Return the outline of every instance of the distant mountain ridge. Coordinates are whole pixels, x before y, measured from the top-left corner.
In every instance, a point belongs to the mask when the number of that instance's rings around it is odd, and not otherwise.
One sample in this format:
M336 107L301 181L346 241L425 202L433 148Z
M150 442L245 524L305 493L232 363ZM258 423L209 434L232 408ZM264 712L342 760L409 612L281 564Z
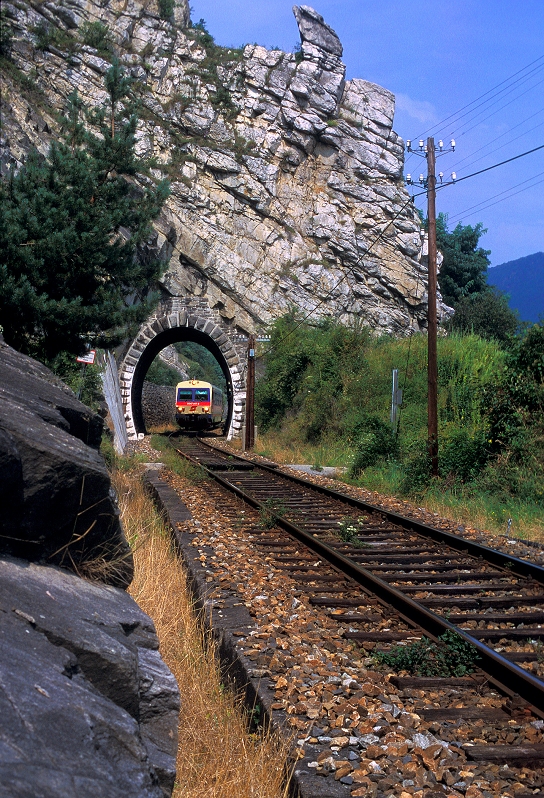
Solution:
M507 262L488 269L487 280L489 284L495 286L510 296L509 305L513 310L517 310L522 321L538 322L540 318L544 318L544 252L538 252L531 255Z

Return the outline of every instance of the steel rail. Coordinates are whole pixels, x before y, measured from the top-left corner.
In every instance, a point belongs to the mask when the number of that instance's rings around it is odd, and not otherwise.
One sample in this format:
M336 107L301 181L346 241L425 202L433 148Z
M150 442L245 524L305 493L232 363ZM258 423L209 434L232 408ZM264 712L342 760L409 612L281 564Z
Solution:
M408 620L416 624L430 637L435 640L446 631L453 631L478 651L480 662L479 667L485 672L489 680L510 696L517 694L530 704L540 718L544 718L544 682L473 637L447 620L427 609L400 591L347 557L333 547L301 529L286 519L275 513L274 518L277 525L304 544L358 584L398 611ZM218 474L200 464L203 469L218 483L256 509L266 511L266 506ZM179 454L191 461L196 462L184 452L176 448ZM309 485L306 481L301 480L305 487ZM397 517L393 512L390 517ZM378 507L375 511L382 512ZM343 498L340 493L337 498Z
M258 463L236 455L228 455L244 462L253 462L256 468L262 469L291 481L299 485L335 499L363 511L380 514L392 523L427 537L439 543L444 543L458 551L465 552L475 557L479 557L494 565L506 570L510 573L533 579L544 585L544 568L506 553L500 552L489 547L465 539L446 531L441 530L414 519L408 518L337 491L311 482L291 474L287 474L265 464ZM201 443L217 452L222 451L200 439Z

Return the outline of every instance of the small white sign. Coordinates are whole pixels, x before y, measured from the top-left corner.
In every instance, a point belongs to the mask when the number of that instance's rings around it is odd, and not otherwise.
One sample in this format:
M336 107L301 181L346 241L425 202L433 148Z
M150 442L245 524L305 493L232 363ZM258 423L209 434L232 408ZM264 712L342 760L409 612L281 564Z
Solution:
M80 363L86 364L90 364L90 365L94 364L96 352L96 350L90 350L85 354L76 358L76 361Z

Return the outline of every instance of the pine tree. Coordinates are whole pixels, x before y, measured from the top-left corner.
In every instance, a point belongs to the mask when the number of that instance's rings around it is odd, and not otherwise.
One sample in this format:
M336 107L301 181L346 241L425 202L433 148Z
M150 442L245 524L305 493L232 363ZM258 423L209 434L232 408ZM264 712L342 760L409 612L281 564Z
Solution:
M142 249L152 232L151 223L158 214L168 194L168 185L164 181L156 185L148 178L136 183L135 175L149 175L149 165L135 156L135 135L137 120L130 98L130 85L118 63L114 63L105 80L110 107L93 113L85 110L77 93L70 97L60 142L53 142L45 159L36 151L31 152L22 167L0 183L0 321L6 341L21 351L48 362L61 352L80 353L86 345L114 346L125 337L129 327L146 317L152 299L148 294L165 265L160 258L143 257Z

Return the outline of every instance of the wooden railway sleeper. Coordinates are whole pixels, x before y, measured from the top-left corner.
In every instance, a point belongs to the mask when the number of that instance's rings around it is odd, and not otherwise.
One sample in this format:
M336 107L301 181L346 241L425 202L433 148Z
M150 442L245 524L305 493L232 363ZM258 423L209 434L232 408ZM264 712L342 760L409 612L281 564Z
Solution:
M364 568L321 539L307 533L284 518L277 516L275 520L278 526L282 528L322 557L331 565L366 589L374 593L381 602L394 607L409 625L416 624L434 641L447 630L455 632L478 651L482 666L490 681L498 686L500 690L511 696L518 694L532 706L539 717L544 718L544 682L484 644L475 637L418 603L383 579ZM208 471L211 477L255 508L261 511L267 509L261 502L218 474ZM508 558L523 575L537 577L539 582L544 582L544 569L514 558ZM497 557L503 554L471 543L466 548L490 553L489 561L497 565ZM395 514L385 513L390 518L405 520ZM366 505L371 511L382 512L377 508ZM443 533L445 538L456 538L448 533ZM460 540L455 540L455 547L459 548ZM441 531L430 528L434 534ZM355 502L359 507L363 503Z

